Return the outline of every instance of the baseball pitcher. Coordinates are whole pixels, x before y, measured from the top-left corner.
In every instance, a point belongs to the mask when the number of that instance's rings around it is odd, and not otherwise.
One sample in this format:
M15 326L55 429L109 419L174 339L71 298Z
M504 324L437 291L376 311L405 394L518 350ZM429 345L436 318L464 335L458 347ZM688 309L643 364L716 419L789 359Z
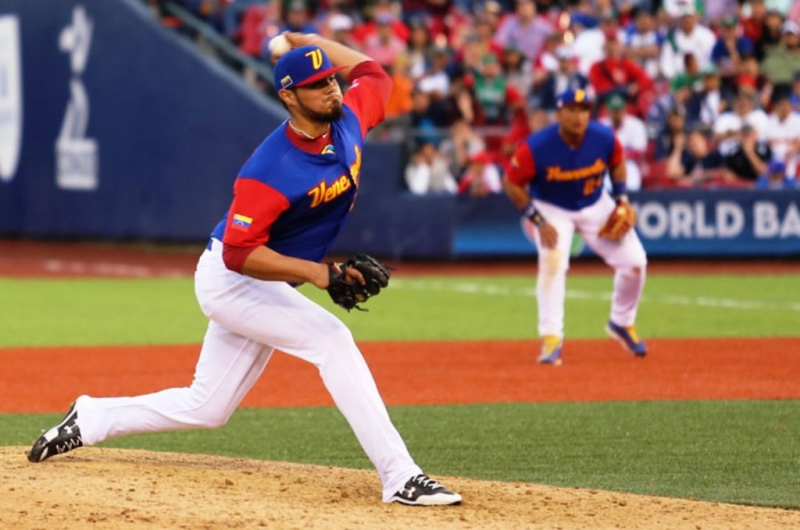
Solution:
M393 82L380 65L359 52L316 35L285 34L291 48L276 61L273 82L290 117L261 143L242 167L234 183L234 196L230 209L213 231L195 272L195 292L201 308L210 320L191 386L132 397L106 398L80 396L62 421L35 441L27 457L33 462L114 437L138 433L194 428L214 428L223 426L265 368L275 348L316 365L326 387L379 474L383 487L382 501L416 505L458 505L462 498L423 473L392 423L368 367L346 326L335 316L297 291L295 285L307 282L327 291L335 302L349 311L387 287L390 271L375 259L360 253L342 263L322 262L354 205L358 191L364 139L369 129L381 122ZM335 74L346 76L351 88L343 96Z

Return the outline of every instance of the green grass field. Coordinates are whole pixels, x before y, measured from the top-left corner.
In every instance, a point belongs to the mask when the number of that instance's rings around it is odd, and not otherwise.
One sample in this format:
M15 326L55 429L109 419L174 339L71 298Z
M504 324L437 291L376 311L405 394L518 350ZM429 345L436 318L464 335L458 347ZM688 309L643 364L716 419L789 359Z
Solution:
M463 406L391 407L390 411L416 459L432 474L521 481L800 509L797 475L800 465L800 400L779 401L715 401L469 405ZM189 279L125 280L36 280L0 279L0 347L64 345L199 343L206 328ZM534 278L521 276L400 278L384 294L368 303L369 313L344 313L330 303L326 293L304 286L303 291L342 317L359 340L531 339L535 337ZM714 276L650 275L640 311L639 330L644 337L761 337L800 336L800 277L790 276ZM105 446L217 454L363 468L371 467L338 411L328 407L292 409L240 409L222 430L141 435L107 442ZM608 312L611 275L595 277L571 276L568 281L567 336L578 338L600 337ZM40 429L61 418L59 414L38 415L0 415L0 445L28 445Z

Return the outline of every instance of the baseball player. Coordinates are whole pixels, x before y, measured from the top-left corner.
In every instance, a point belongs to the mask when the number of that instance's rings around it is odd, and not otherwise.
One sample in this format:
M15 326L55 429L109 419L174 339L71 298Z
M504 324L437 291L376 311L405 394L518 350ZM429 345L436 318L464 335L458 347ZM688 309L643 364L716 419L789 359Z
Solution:
M626 195L626 175L623 149L611 129L589 118L593 104L590 94L581 89L567 89L557 97L557 122L531 135L518 146L504 181L504 188L511 201L532 225L538 252L537 300L538 304L538 329L542 344L539 362L545 364L560 364L563 344L565 290L571 243L575 229L579 232L586 244L600 256L615 272L611 314L605 330L636 356L643 357L646 353L645 343L637 336L634 324L646 274L646 254L634 230L629 230L635 223L635 212ZM602 190L605 173L610 172L614 199Z
M383 489L382 501L416 505L459 505L461 497L421 472L392 423L368 367L346 326L335 316L297 291L294 286L305 281L328 291L334 281L343 286L366 280L360 269L322 261L353 207L358 190L364 138L370 128L381 122L392 85L390 77L368 56L317 35L288 33L291 46L274 65L274 83L290 117L261 143L243 166L234 182L234 197L229 210L211 234L210 242L199 260L195 276L195 292L201 308L210 319L191 386L132 397L105 398L80 395L62 422L43 434L32 446L27 458L33 462L114 437L138 433L194 428L215 428L223 426L265 368L275 348L316 365L326 387L379 474ZM351 87L343 97L336 74L346 76Z

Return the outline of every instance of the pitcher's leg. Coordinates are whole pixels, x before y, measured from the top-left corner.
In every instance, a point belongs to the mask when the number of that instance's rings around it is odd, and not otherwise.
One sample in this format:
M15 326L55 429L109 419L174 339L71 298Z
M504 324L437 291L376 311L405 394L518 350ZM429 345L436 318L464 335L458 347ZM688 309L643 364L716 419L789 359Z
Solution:
M212 321L208 327L191 386L169 389L136 397L94 398L85 395L78 398L76 406L84 444L91 445L113 437L139 433L195 428L213 428L223 426L263 371L272 353L272 349L227 330Z
M221 324L235 332L314 364L319 370L323 383L351 427L365 452L376 468L384 487L384 501L400 489L410 477L421 472L408 451L402 438L392 423L370 371L349 330L338 318L288 285L280 282L253 282L250 289L240 289L236 306L226 305L226 311L216 311L213 303L205 309Z
M422 472L411 456L401 436L391 421L368 366L348 330L342 324L340 329L328 335L325 339L328 354L324 356L318 366L323 383L341 412L347 420L362 447L377 470L383 486L383 501L387 502L392 495L402 488L409 477L415 476ZM302 358L302 352L289 352Z

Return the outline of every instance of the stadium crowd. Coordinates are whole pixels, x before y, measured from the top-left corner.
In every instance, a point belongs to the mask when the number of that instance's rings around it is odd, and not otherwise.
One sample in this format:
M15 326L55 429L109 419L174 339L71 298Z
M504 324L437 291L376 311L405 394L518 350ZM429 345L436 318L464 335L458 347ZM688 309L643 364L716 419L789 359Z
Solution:
M800 169L800 1L788 0L180 0L185 7L205 20L246 54L269 63L268 39L284 31L316 32L363 51L381 64L394 78L394 91L387 107L387 122L372 133L374 137L407 142L410 153L405 179L412 193L466 193L477 195L501 192L500 180L516 144L554 120L556 95L567 87L587 89L596 98L595 117L614 129L628 157L628 189L679 187L722 187L791 188Z

